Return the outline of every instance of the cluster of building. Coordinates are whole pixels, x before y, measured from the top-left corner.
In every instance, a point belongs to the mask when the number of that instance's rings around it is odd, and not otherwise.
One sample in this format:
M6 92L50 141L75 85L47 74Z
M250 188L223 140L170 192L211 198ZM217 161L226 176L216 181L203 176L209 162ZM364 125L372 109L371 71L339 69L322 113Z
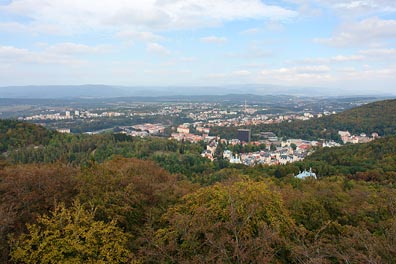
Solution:
M228 118L224 117L209 120L205 119L206 123L204 125L208 127L218 126L222 127L237 126L247 126L265 124L274 124L284 122L288 122L294 120L307 120L316 117L320 117L325 114L314 115L310 113L305 113L303 114L286 114L288 115L279 114L275 115L271 114L267 115L259 114L254 115L246 114L238 115L234 117ZM228 115L232 114L229 111ZM327 112L326 112L326 114L332 114Z
M207 144L206 148L207 149L202 152L201 156L210 159L212 162L214 159L214 155L216 151L218 144L218 142L216 138L207 138L206 140L208 144Z
M195 121L203 121L217 119L223 119L227 117L228 116L235 116L239 113L235 111L231 111L216 109L217 108L213 109L198 112L194 113L190 113L189 112L188 117Z
M162 124L158 123L156 124L146 123L144 124L140 124L128 127L120 127L121 130L122 128L122 133L135 137L143 137L159 135L164 133L166 127Z
M64 120L80 118L92 118L113 117L117 117L125 115L125 113L117 112L110 111L110 112L95 113L92 113L88 111L83 111L75 110L74 112L70 111L65 111L65 114L59 113L42 114L29 116L27 117L20 117L17 119L26 121L41 120ZM49 111L53 112L53 109Z
M243 164L249 166L253 166L259 164L275 165L280 164L285 164L303 160L308 155L312 149L312 147L320 145L320 143L316 141L309 141L298 139L289 139L285 141L280 140L273 132L264 132L261 134L267 138L265 140L255 141L251 142L251 129L239 129L238 132L237 138L228 140L216 138L209 138L206 150L200 156L214 160L214 154L217 148L218 142L231 146L228 148L233 149L233 146L238 145L244 146L249 144L261 147L260 151L244 153L234 153L230 150L225 150L222 154L223 158L229 160L230 163L237 164Z
M57 129L65 127L64 120L69 124L74 120L85 119L110 118L123 116L132 118L139 117L135 120L145 122L145 117L160 117L164 116L168 117L185 118L191 119L191 123L186 127L179 127L175 128L176 132L171 137L177 140L187 140L192 142L196 142L205 139L209 132L211 127L220 126L236 126L236 127L287 122L296 119L306 120L312 118L330 114L330 112L325 112L318 114L312 114L309 109L304 110L306 113L280 114L263 114L264 111L269 110L256 105L251 106L235 104L203 103L188 103L184 102L176 103L169 103L165 102L156 104L142 103L134 103L125 107L121 110L113 111L108 108L97 108L89 110L78 108L69 108L63 113L55 109L47 109L40 114L19 118L20 120L31 121L39 121L52 120L51 127ZM143 136L155 135L156 133L150 132L151 128L132 129L127 132L134 136ZM169 124L177 126L178 124ZM187 132L189 128L191 131Z
M249 166L253 166L259 164L275 165L284 164L290 163L303 160L310 152L313 146L319 146L319 142L315 141L307 141L299 139L290 139L286 141L280 141L280 145L278 145L274 148L271 148L271 145L275 146L273 142L269 141L256 142L252 142L249 144L257 144L264 145L267 147L259 151L246 153L233 153L229 150L225 150L223 153L223 158L228 159L230 163L239 164L243 164ZM234 140L230 142L236 142Z
M188 141L192 143L196 143L205 139L203 136L193 134L189 133L188 134L184 133L172 133L170 138L179 141Z
M196 132L198 135L191 133L190 128L191 125L188 123L183 124L178 126L175 133L172 133L170 138L179 141L188 141L192 143L196 143L200 141L206 141L210 140L214 138L209 136L210 130L210 128L208 128L200 126L201 122L197 123L193 123L192 127Z
M349 131L338 131L339 136L340 134L341 139L344 144L350 143L354 144L361 143L366 143L371 141L379 137L378 133L375 133L375 132L371 134L371 137L368 136L364 133L359 134L361 135L351 135Z
M282 165L302 160L312 152L312 148L317 146L328 147L333 147L340 146L340 144L334 141L327 141L323 142L313 141L308 141L300 139L294 139L280 140L273 132L263 132L259 135L267 139L251 142L251 133L250 129L239 129L237 139L226 140L222 139L221 142L233 146L239 144L243 145L250 144L263 147L259 151L244 153L234 153L230 150L225 150L223 153L223 158L234 164L243 164L249 166L253 166L258 164L277 165L281 164ZM363 134L358 135L360 136L352 135L347 131L338 131L344 144L349 143L365 143L379 137L377 133L372 133L370 138ZM213 160L213 155L218 144L211 141L207 148L202 154L202 156ZM316 175L310 171L311 172L305 171L299 174L299 178L302 178L311 176L316 178Z
M70 111L66 111L65 115L63 115L60 113L42 114L25 117L20 117L19 120L29 121L36 120L64 120L71 119L75 118L70 113Z
M234 107L233 110L219 108L216 104L212 105L209 104L198 108L194 104L194 108L188 109L188 106L182 110L188 110L186 116L196 122L204 122L203 126L207 127L220 126L246 126L264 124L271 124L294 120L307 120L316 117L320 117L327 115L335 114L335 112L324 111L323 113L313 114L309 112L286 114L262 114L263 110L268 110L264 109L251 107L243 106Z
M322 143L322 147L330 147L328 148L334 147L338 147L342 145L332 140L330 141L325 141Z

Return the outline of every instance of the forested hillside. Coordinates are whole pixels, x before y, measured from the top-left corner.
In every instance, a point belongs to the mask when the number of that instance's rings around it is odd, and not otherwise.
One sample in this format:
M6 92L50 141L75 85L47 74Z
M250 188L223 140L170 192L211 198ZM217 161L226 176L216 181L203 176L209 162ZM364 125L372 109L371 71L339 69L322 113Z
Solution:
M258 166L254 168L230 164L220 156L213 162L199 156L206 146L199 144L192 144L188 142L181 142L160 138L149 138L143 139L130 137L123 134L77 135L59 134L34 125L26 125L22 123L18 126L12 123L13 127L28 127L26 132L29 136L25 135L22 128L17 137L25 139L30 137L37 140L24 141L20 146L13 144L8 145L8 151L1 157L11 164L18 163L49 163L60 162L76 166L86 166L92 162L102 162L118 155L129 158L147 159L152 160L171 173L178 173L191 181L206 185L228 178L227 173L221 170L227 168L243 173L247 172L250 176L257 175L284 177L311 167L320 178L337 174L369 180L396 182L396 177L394 173L396 169L396 136L385 137L366 144L349 145L335 148L325 148L317 150L303 161L281 166ZM41 145L30 144L30 142L35 142ZM41 140L40 135L45 135Z
M396 184L396 136L389 137L383 138L364 144L358 144L332 148L322 148L315 152L304 160L304 163L311 167L315 167L318 169L321 176L337 174L351 175L357 179L376 181L390 181ZM320 164L325 164L327 169L320 171Z
M57 134L57 132L46 129L43 127L32 124L24 123L13 120L0 120L0 152L6 151L12 148L19 148L26 147L31 145L35 146L40 145L47 145L51 138Z
M395 239L396 235L396 137L386 137L364 144L320 149L303 161L282 166L263 166L249 167L231 164L219 158L214 163L199 156L205 145L178 142L161 138L139 139L120 134L88 135L67 135L49 131L44 128L11 121L2 121L2 130L15 140L8 141L3 151L0 176L0 263L188 263L396 263ZM291 176L310 167L318 174L319 180L300 180Z
M274 132L277 136L289 138L300 138L309 140L328 139L339 140L338 130L347 130L353 134L365 133L369 135L374 132L382 136L396 135L396 100L386 100L367 104L333 115L312 119L305 121L298 120L290 122L285 122L276 124L252 126L252 133L255 134L265 131L269 131ZM237 131L237 127L216 127L211 130L211 135L219 135L228 138L236 138Z

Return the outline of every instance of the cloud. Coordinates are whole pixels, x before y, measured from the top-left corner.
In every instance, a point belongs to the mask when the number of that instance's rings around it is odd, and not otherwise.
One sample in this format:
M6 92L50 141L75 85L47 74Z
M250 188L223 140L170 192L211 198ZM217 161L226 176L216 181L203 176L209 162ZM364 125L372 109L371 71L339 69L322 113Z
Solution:
M354 55L346 56L342 55L338 55L333 57L332 56L331 61L338 62L343 62L358 61L363 59L364 57L360 55Z
M287 0L285 1L293 3L298 6L298 10L301 15L312 17L316 17L322 14L325 10L329 10L333 12L339 16L350 19L359 17L370 16L377 13L382 13L387 14L396 12L396 2L393 0Z
M262 70L260 78L264 81L271 82L278 82L278 83L282 81L290 83L291 82L299 82L307 84L312 84L318 82L329 80L331 79L331 69L326 65L313 65L309 66L288 67L290 68L285 67L274 69L266 69Z
M302 85L328 87L330 89L340 88L339 93L343 94L348 91L355 93L367 91L374 93L378 93L380 91L394 92L394 84L396 80L396 69L394 65L384 66L377 66L362 65L358 64L353 66L343 67L338 67L334 66L330 68L328 65L312 65L291 67L271 68L262 69L256 81L260 83L271 83L281 85L290 85L297 86ZM381 85L381 89L377 88Z
M14 64L45 64L64 65L79 66L88 62L78 57L85 54L93 54L107 52L111 51L111 47L103 45L99 46L89 46L76 43L67 42L65 43L59 43L54 45L40 44L42 50L36 51L23 48L19 48L12 46L0 46L0 62Z
M124 30L119 32L115 35L119 38L127 40L132 42L137 40L147 42L152 42L161 41L165 39L165 38L159 35L155 34L151 32L145 31L128 30Z
M9 32L24 32L30 30L32 29L27 29L30 27L28 26L20 23L14 22L0 22L0 31ZM33 29L32 31L34 31Z
M179 58L179 61L184 62L193 62L197 60L197 58L195 57L183 57Z
M242 76L247 76L251 75L251 72L246 70L237 70L239 71L234 71L232 74L232 75L237 76L244 77Z
M57 34L89 31L112 30L125 30L129 29L149 31L156 30L171 30L206 27L220 24L229 21L252 19L286 20L296 16L297 12L275 5L268 5L259 0L184 0L147 0L143 1L105 0L98 1L94 0L79 1L75 0L18 0L0 7L0 13L21 16L25 22L19 24L32 25L37 25L37 28L49 26L58 29Z
M29 24L24 24L17 22L13 21L11 22L0 22L0 32L25 33L29 33L33 35L36 35L41 33L54 34L54 35L58 34L62 32L60 27L58 25L50 24L42 24L34 22L32 22Z
M17 61L23 58L28 58L31 53L31 52L26 49L22 49L11 46L0 46L0 61L4 62L8 62Z
M336 1L331 1L331 6L335 9L339 11L348 12L364 13L379 12L396 12L396 5L395 1L391 0L340 0ZM329 2L328 0L324 2Z
M277 32L283 31L285 28L283 27L285 26L280 23L276 21L272 21L268 22L265 26L267 30Z
M246 60L257 59L262 58L266 58L270 57L274 55L274 52L271 50L262 49L266 46L261 43L251 43L247 48L238 50L237 52L228 52L224 54L226 57L233 58L240 58Z
M383 41L387 41L392 40L396 38L396 20L384 20L377 17L373 17L360 21L342 25L337 31L331 38L325 38L315 39L316 42L332 46L339 47L343 47L357 45L363 45L374 44Z
M147 44L146 48L148 52L157 54L162 55L170 55L171 52L168 49L161 45L157 43L152 42Z
M358 54L354 54L352 55L337 55L332 57L324 58L308 58L300 60L293 61L292 63L299 63L297 64L306 63L312 64L314 63L325 64L340 63L344 63L360 61L366 58L362 54L356 55Z
M340 2L335 4L334 5L335 8L351 10L352 9L371 8L376 7L372 1L357 0L353 0L353 1Z
M261 31L260 30L259 28L250 28L245 30L244 30L239 33L249 35L256 34Z
M291 70L298 73L325 73L330 71L330 67L326 65L315 65L313 66L301 66L292 68Z
M341 69L339 75L337 75L337 78L343 80L347 80L372 81L380 83L385 79L389 79L396 80L396 68L392 67L383 68L371 69L369 66L368 68L360 69Z
M222 44L226 42L227 42L227 38L223 37L211 36L206 36L208 37L204 37L200 38L201 43L202 42L209 43Z
M227 77L228 75L224 73L210 73L212 74L208 74L206 77L206 78L211 79L223 79Z
M111 46L106 45L90 46L82 44L77 43L65 42L66 43L61 43L51 46L47 47L47 51L51 53L64 54L85 54L102 53L111 51Z
M249 28L240 32L240 34L247 35L253 35L266 30L266 31L279 32L283 31L285 28L285 26L281 23L279 21L275 21L271 20L264 24L263 28L256 28L258 27L253 28Z
M389 56L396 56L396 49L392 48L387 49L385 48L375 48L377 49L372 49L362 50L358 52L372 59L376 59L380 58L382 59L386 58L389 59Z

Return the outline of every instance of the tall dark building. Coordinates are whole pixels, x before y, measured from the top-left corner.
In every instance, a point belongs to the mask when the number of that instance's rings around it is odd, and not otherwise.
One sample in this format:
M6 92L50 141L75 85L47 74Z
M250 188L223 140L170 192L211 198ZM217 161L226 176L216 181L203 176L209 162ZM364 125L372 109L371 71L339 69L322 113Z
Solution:
M251 138L251 130L249 129L238 129L238 134L237 138L241 141L248 142L250 142Z

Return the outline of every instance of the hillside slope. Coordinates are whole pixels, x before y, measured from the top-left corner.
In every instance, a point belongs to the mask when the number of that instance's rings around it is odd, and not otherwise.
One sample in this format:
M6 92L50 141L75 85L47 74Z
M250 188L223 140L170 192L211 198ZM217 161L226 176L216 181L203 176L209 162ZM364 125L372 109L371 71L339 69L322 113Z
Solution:
M347 130L353 134L357 134L364 133L369 134L376 132L381 136L396 135L396 99L375 102L363 105L343 112L338 114L312 119L305 121L297 120L289 123L285 122L277 124L252 126L252 133L256 134L263 131L272 131L280 137L297 138L301 138L310 140L323 139L330 139L339 140L338 130ZM227 138L235 138L237 129L236 127L229 128L221 127L212 128L211 134Z
M32 124L19 122L14 120L0 120L0 152L6 151L10 149L17 148L26 147L30 145L46 145L54 135L59 134L58 132L49 130L41 126L36 125Z
M318 172L320 176L324 176L338 174L350 175L352 178L370 181L375 181L396 182L396 136L391 136L389 137L383 138L364 144L349 145L332 148L323 148L318 150L306 158L302 163L307 167L313 167Z

